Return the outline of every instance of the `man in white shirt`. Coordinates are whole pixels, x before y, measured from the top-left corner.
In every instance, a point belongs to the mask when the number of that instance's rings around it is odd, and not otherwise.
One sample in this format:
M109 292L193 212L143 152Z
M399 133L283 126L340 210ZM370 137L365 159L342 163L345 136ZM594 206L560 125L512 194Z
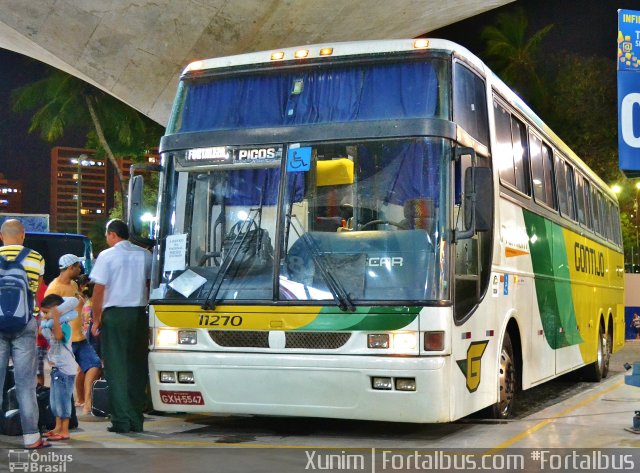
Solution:
M150 277L151 255L148 251L129 242L129 232L126 223L118 219L113 219L106 224L106 239L110 248L100 253L91 272L90 277L95 284L93 294L93 321L92 334L96 336L101 333L101 345L109 396L111 421L113 425L107 430L120 433L137 432L143 431L143 411L146 399L145 390L148 378L148 320L145 309L148 299L148 281Z

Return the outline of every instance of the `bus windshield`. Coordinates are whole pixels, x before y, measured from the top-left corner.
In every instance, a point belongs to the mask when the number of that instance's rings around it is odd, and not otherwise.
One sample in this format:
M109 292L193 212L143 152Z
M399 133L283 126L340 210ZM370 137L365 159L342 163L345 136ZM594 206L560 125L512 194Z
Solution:
M451 143L444 138L416 138L280 144L257 150L226 147L227 158L235 162L250 153L266 156L247 168L229 165L182 167L168 186L165 212L173 217L164 230L161 258L163 298L171 300L262 301L319 301L347 307L360 303L380 302L434 301L448 298L448 248L444 239L449 219ZM185 234L186 269L174 268L166 262L166 242ZM186 272L201 282L188 291L180 291L180 278ZM178 163L184 162L195 150L188 150L182 154L173 154Z

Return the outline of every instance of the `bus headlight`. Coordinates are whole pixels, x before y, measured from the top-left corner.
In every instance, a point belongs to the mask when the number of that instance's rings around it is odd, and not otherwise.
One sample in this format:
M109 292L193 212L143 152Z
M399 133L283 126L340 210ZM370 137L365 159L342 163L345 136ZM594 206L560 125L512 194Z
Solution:
M377 349L386 349L390 347L389 340L389 334L368 334L368 348Z
M393 337L393 346L394 350L403 352L412 351L416 349L417 345L417 338L415 333L396 333Z
M193 345L197 344L197 332L193 330L179 330L178 333L178 343L181 345Z
M158 347L169 347L179 345L193 345L197 344L197 332L194 330L181 330L166 328L160 328L157 332L156 343Z
M174 329L158 329L157 334L156 340L156 344L158 347L175 346L178 344L178 331Z

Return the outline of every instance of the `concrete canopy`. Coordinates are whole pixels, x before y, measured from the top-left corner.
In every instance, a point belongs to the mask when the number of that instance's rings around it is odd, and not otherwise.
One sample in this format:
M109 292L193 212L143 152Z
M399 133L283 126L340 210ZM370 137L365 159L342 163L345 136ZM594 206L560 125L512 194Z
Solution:
M0 0L0 47L27 55L70 73L108 92L163 125L167 123L180 72L190 62L199 59L308 44L328 42L414 37L508 3L514 0L139 0Z

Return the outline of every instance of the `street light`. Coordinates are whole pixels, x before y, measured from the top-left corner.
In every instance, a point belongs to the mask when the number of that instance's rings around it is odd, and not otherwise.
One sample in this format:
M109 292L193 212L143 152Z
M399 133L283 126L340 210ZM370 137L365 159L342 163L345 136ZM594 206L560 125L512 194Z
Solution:
M77 160L77 189L76 198L77 202L76 205L76 233L81 235L81 194L82 170L82 166L86 166L88 164L87 160L88 156L85 154L81 154Z

